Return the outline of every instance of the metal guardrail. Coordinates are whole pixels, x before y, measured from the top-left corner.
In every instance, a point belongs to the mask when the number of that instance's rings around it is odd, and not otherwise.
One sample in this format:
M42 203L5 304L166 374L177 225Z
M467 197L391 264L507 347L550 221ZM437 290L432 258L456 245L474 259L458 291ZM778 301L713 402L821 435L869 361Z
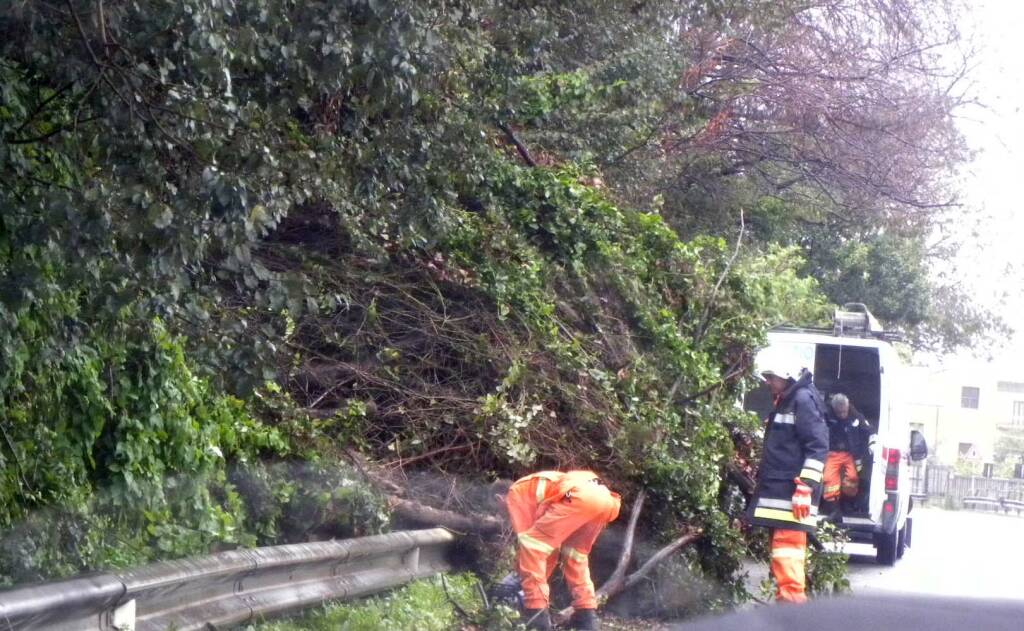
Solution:
M962 504L966 507L976 506L974 507L985 507L997 509L1000 507L1000 500L995 498L981 497L965 497Z
M15 588L0 593L0 631L44 630L51 631L195 631L226 627L277 615L331 600L344 600L372 594L451 569L447 557L455 538L449 531L438 528L342 540L229 551L198 559L162 562L117 574L102 574Z
M1009 513L1009 510L1015 510L1018 517L1024 509L1024 501L1013 500L1009 499L1002 499L1002 506L1005 512Z
M971 497L966 497L963 501L964 507L974 506L978 506L991 508L997 511L1000 510L1007 514L1012 510L1019 516L1024 508L1024 501L1021 501L1005 498Z

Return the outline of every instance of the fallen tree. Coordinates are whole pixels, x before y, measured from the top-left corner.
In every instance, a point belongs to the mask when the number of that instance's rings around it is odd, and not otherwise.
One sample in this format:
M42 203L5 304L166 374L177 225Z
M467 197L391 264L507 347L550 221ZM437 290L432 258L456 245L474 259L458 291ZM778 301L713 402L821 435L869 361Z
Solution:
M617 563L612 573L596 592L599 602L603 603L632 588L651 574L656 567L680 550L702 538L703 529L694 527L683 527L683 534L677 537L650 556L636 569L630 572L634 554L634 547L639 520L648 493L641 489L634 498ZM493 537L509 530L507 514L499 510L500 516L438 509L419 501L413 501L397 495L388 495L388 502L396 516L424 525L445 527L462 533L469 533L486 537ZM359 455L350 452L349 456L370 483L387 492L408 495L407 490L387 478L386 474L376 471ZM563 622L571 616L575 609L568 607L558 611L555 617L557 622ZM495 496L496 504L500 504L504 496Z

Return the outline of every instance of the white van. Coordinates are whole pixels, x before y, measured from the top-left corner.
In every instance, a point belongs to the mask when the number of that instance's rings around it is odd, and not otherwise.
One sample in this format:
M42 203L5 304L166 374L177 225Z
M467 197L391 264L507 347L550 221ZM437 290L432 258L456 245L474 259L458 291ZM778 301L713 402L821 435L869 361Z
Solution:
M902 380L903 363L892 344L896 337L883 331L863 305L852 302L836 312L833 330L781 327L768 331L768 345L759 352L759 359L769 355L775 363L783 361L795 371L805 367L812 371L814 383L826 400L833 394L843 392L877 431L878 438L871 461L865 464L858 496L849 501L837 523L847 531L852 541L874 544L879 564L893 565L910 544L912 530L909 463L927 457L927 446L919 432L911 432L901 401L904 394ZM764 386L745 396L744 407L765 417L772 407L770 394Z

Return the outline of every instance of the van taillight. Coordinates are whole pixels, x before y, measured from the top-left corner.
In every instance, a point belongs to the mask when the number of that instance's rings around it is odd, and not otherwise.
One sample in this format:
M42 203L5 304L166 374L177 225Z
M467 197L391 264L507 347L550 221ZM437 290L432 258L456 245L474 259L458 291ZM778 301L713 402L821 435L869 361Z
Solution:
M900 450L891 448L887 448L883 450L883 456L887 463L885 475L885 489L888 491L895 491L898 489L899 467L901 456Z

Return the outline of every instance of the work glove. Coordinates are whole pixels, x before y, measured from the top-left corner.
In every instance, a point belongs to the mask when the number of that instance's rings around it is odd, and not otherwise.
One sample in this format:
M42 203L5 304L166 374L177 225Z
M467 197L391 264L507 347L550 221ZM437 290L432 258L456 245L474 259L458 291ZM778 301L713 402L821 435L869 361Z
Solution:
M798 520L804 520L810 516L812 489L799 478L795 479L796 488L792 497L792 510L794 518Z

